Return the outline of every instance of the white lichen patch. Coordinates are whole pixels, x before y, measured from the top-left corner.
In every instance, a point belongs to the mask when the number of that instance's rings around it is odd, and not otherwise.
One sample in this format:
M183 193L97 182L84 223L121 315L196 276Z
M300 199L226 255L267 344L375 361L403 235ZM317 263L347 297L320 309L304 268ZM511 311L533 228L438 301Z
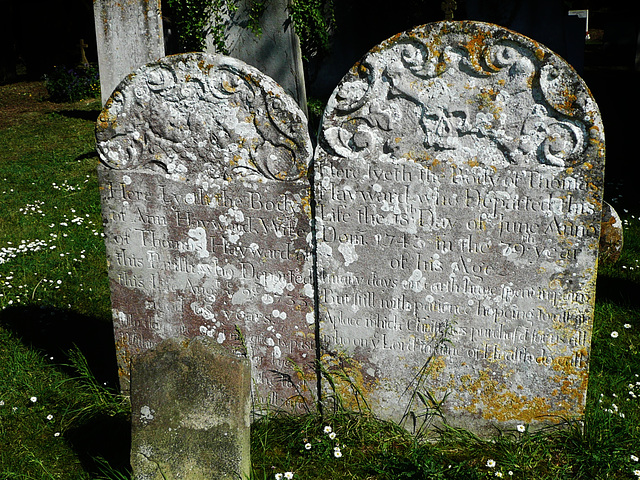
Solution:
M410 289L415 292L418 293L422 292L425 288L427 279L423 276L423 272L419 269L415 269L407 280L403 282L403 288Z
M152 410L149 406L145 405L141 407L140 412L140 418L143 423L146 424L153 420L155 411Z
M200 302L193 302L190 306L193 312L197 315L209 321L215 321L216 317L211 307Z
M207 239L206 230L202 227L198 227L189 230L188 233L189 238L187 242L187 246L186 250L190 251L194 251L198 253L199 258L207 258L210 254L207 248Z
M244 222L245 219L244 214L240 209L236 207L232 207L227 212L229 216L239 223Z
M311 298L315 297L314 296L314 292L313 285L308 283L305 283L303 287L303 294L308 297Z
M199 327L200 334L213 338L216 332L216 326L206 327L208 326L203 325Z
M241 288L233 294L231 300L233 305L238 305L243 304L251 300L253 296L249 289Z
M328 244L324 242L320 242L317 246L317 251L318 255L327 257L331 257L332 255L332 249Z
M234 232L229 230L225 232L228 240L231 244L236 244L239 240L242 233L243 232Z
M274 293L279 295L283 294L288 282L283 278L276 274L270 273L260 276L259 282L265 289L266 293Z

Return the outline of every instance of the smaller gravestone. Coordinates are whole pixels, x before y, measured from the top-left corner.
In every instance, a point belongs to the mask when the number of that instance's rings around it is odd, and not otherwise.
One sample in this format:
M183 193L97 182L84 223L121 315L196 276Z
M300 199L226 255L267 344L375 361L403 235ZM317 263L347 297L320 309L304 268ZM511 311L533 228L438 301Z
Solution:
M116 86L121 82L124 77L139 67L164 56L164 47L162 23L159 0L128 0L120 2L115 2L108 0L95 0L93 4L102 97L103 106Z
M207 337L190 340L182 338L169 339L137 358L133 365L132 378L132 441L131 462L134 480L171 480L175 479L206 480L213 478L220 480L233 480L249 478L250 466L250 366L247 358L237 356Z
M618 261L622 252L624 241L622 222L616 210L608 203L604 201L603 206L600 238L599 247L599 263L603 265L608 264L613 264Z

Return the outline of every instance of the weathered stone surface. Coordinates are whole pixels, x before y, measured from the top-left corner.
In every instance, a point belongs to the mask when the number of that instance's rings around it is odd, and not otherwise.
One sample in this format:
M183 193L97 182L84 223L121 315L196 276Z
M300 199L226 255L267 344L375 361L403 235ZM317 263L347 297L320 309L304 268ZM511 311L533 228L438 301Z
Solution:
M262 72L276 81L302 108L306 109L306 94L300 42L289 19L288 8L289 0L270 0L267 8L261 14L258 20L259 34L247 27L252 23L251 16L254 15L255 2L248 0L236 0L234 11L214 12L214 15L221 15L225 20L224 40L229 55L239 59L257 68ZM211 35L207 40L206 53L223 53L217 51Z
M311 283L309 186L306 174L311 152L305 116L276 83L242 62L227 57L196 54L171 56L137 70L118 87L98 119L97 146L103 164L99 172L116 341L123 391L127 391L130 358L170 337L208 335L222 344L245 345L252 361L255 401L281 404L306 387L292 365L308 373L313 371L314 351L313 296ZM277 372L290 377L297 386L284 382Z
M95 0L93 4L101 88L101 95L103 106L111 95L115 87L129 74L136 69L165 55L162 22L160 11L160 0L124 0L116 3L110 0Z
M134 480L173 480L184 479L197 480L250 478L250 366L247 358L236 356L208 337L201 337L190 341L184 338L168 339L136 358L133 363L131 379L132 427L132 441L131 462Z
M583 82L565 62L539 43L497 26L471 22L439 22L392 37L373 49L346 75L329 100L315 158L315 180L320 328L324 363L350 375L350 382L338 381L346 398L363 395L375 414L408 424L428 412L417 394L431 393L449 423L486 434L492 424L508 428L521 423L551 422L582 413L586 394L601 213L604 153L603 128L597 106Z
M601 231L599 243L599 260L600 264L613 264L618 261L622 252L624 242L624 238L622 222L616 210L607 202L603 202L602 218Z

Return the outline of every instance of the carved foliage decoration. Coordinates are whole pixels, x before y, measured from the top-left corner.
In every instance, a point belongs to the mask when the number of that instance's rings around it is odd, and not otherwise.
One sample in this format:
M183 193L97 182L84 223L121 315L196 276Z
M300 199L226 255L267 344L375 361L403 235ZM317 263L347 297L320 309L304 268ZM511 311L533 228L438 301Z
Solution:
M204 178L228 178L235 175L256 175L273 180L297 180L305 175L311 152L306 119L296 104L274 81L242 62L228 57L191 53L167 57L139 69L124 80L114 92L99 117L96 135L98 152L103 163L114 169L150 168L166 172L177 178L188 178L193 175Z
M586 88L567 64L549 50L522 36L492 25L469 22L462 23L443 22L423 26L392 38L369 52L343 80L330 100L323 123L322 143L337 155L347 158L372 155L378 158L408 158L427 164L442 160L476 162L497 167L513 164L567 168L582 162L587 149L601 149L602 135L597 108ZM420 148L416 148L418 136L424 139Z

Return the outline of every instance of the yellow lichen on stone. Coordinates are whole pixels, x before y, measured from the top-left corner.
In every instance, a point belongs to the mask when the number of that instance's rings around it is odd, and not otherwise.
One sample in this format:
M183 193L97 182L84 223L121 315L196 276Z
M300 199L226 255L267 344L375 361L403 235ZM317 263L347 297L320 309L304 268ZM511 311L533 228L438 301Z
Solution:
M368 405L371 392L374 391L379 383L379 379L370 380L369 382L365 381L364 368L360 362L343 354L339 353L336 356L328 354L322 355L321 361L331 379L330 383L344 408L352 411L367 410Z
M471 375L465 375L460 378L463 388L463 393L470 397L466 406L460 408L466 410L470 413L479 415L486 420L495 420L505 422L510 420L529 423L552 412L552 407L548 399L540 397L529 398L524 395L519 395L509 390L506 385L491 377L492 370L479 371L478 377L474 379Z
M313 218L312 217L311 198L310 194L301 197L301 205L303 209L303 210L309 219Z

